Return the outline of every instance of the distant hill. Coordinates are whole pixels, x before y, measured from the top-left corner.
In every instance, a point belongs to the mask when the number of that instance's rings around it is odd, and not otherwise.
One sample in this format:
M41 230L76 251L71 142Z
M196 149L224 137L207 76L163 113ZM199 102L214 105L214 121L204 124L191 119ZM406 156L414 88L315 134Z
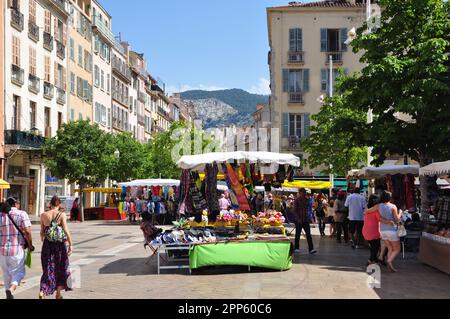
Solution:
M269 96L253 94L240 89L230 89L228 90L210 91L196 90L188 91L181 93L182 99L193 102L197 114L204 122L205 128L220 126L234 125L239 126L250 126L253 122L252 115L256 110L256 104L267 104L269 100Z

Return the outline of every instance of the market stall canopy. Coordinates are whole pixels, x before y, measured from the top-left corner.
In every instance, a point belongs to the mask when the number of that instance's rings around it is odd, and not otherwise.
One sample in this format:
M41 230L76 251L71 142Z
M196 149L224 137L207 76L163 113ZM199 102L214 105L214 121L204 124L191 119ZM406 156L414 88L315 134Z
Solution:
M285 181L285 182L282 186L285 188L294 188L298 189L303 188L314 189L318 190L319 189L328 189L332 188L332 184L331 182L317 181L292 181L294 182Z
M2 179L0 179L0 189L10 189L10 184L4 180Z
M129 182L119 183L118 186L121 187L140 187L159 186L177 186L181 185L179 180L167 179L147 179L145 180L137 180Z
M232 162L237 161L254 163L271 164L275 163L283 165L290 165L296 167L300 167L300 159L292 154L286 154L266 152L244 152L225 152L211 153L196 155L184 156L176 163L180 168L184 169L201 170L207 164Z
M122 193L122 189L120 188L86 188L82 190L85 193ZM80 189L75 189L74 192L79 193L80 193Z
M379 167L368 167L364 168L359 171L359 178L372 179L388 175L405 174L411 174L417 176L419 175L419 165L387 165Z
M437 162L424 167L420 168L420 175L423 176L435 176L433 175L442 176L446 176L450 174L450 161L445 161L447 162Z

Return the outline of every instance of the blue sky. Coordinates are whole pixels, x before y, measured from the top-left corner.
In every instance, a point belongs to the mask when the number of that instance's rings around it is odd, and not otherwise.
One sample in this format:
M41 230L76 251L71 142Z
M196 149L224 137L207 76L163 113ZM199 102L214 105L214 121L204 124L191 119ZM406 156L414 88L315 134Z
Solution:
M121 31L123 39L128 40L135 51L145 53L150 73L161 78L166 84L166 88L170 93L190 89L205 89L240 88L256 93L269 94L269 72L267 62L268 45L267 30L266 7L285 5L291 0L127 0L99 0L113 18L113 30L116 35Z

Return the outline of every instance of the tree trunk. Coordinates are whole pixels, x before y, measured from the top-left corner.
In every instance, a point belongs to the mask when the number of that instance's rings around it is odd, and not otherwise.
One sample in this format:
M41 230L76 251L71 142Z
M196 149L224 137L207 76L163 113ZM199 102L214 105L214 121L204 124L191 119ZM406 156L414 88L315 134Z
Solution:
M437 181L436 177L424 176L420 176L420 183L421 201L421 205L420 210L423 220L427 222L429 221L431 201L431 197L433 190L437 188ZM419 162L421 167L429 165L433 161L427 157L423 155L419 155Z

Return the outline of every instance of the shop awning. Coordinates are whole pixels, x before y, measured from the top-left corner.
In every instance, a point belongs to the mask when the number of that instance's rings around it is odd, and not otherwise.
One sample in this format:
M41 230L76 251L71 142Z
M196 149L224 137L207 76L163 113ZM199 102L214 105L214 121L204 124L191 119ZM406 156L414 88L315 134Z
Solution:
M297 181L291 182L285 181L285 182L282 186L285 188L294 188L301 189L299 188L317 189L315 190L322 189L330 189L332 186L331 182L317 181Z
M450 161L445 161L447 162L437 162L427 166L420 168L420 175L423 176L432 176L436 175L440 177L445 176L450 174Z
M2 179L0 179L0 189L10 189L10 184L4 180Z
M122 193L122 189L120 188L86 188L82 190L85 193ZM74 192L79 193L80 191L80 189L75 189Z
M368 167L364 168L359 171L359 178L372 179L388 175L405 174L411 174L417 176L419 175L419 165L386 165L379 167Z
M121 187L141 187L160 186L177 186L181 185L179 180L167 179L147 179L145 180L137 180L129 182L119 183L118 186Z
M206 164L232 162L236 161L245 162L267 164L272 164L276 163L282 165L290 165L296 167L300 167L300 159L292 154L286 154L266 152L218 152L216 153L209 153L197 155L183 156L177 163L178 166L183 169L188 169L199 170L203 169Z

